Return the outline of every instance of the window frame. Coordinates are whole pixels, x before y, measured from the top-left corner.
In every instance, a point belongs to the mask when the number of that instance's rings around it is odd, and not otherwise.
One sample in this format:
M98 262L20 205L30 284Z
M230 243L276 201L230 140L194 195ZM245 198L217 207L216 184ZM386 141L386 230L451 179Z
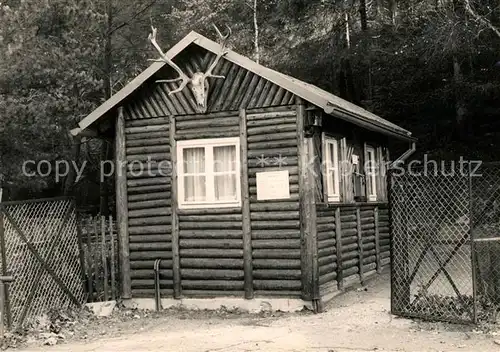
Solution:
M340 160L340 140L336 137L324 134L323 137L323 146L324 168L324 186L326 189L327 202L337 203L341 202L341 188L340 181L341 177ZM334 149L333 168L331 162L330 149L330 145L334 145ZM331 175L329 170L336 169L336 177L332 180L330 176ZM332 192L332 186L334 192Z
M193 209L216 208L222 208L241 207L241 162L240 137L230 137L228 138L200 139L176 141L177 165L177 200L179 209ZM219 201L215 200L215 177L214 148L219 147L225 147L228 146L234 146L236 150L235 156L236 192L236 200L232 201ZM204 148L205 152L205 177L206 201L189 202L185 200L184 179L185 175L184 170L184 162L183 153L184 149L190 149L192 148Z
M377 184L378 186L377 173L377 155L376 148L370 145L365 145L365 153L366 157L365 164L366 190L367 202L376 202L378 199ZM370 155L374 156L373 157L373 166L371 161Z

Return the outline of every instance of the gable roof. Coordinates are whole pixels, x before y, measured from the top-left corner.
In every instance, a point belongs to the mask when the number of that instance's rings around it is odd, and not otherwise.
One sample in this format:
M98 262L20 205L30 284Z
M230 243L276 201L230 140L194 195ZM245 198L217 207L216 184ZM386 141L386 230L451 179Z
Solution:
M408 140L414 140L410 132L356 105L338 97L320 88L263 66L229 49L224 58L229 61L246 69L289 91L299 97L321 108L327 113L368 129ZM111 110L134 92L145 82L167 64L162 62L155 62L85 118L79 122L76 133L83 131ZM192 31L165 54L172 59L193 43L215 54L222 49L219 44L196 32Z

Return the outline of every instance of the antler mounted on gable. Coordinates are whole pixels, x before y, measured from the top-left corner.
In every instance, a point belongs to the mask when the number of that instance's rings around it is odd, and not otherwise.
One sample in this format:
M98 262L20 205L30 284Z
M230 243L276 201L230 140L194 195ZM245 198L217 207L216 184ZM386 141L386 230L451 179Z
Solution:
M170 66L175 69L175 70L179 75L179 77L175 79L163 80L161 81L170 83L173 82L182 81L181 85L176 90L169 92L169 95L182 91L186 85L190 82L190 78L184 73L180 67L167 57L167 55L163 52L161 48L158 44L156 40L157 32L157 28L152 27L152 33L148 37L149 40L159 53L160 53L161 59L150 59L149 61L161 62L165 62Z
M152 26L152 32L148 38L149 40L160 54L161 59L154 59L149 61L163 62L169 65L178 73L179 77L173 79L157 80L156 83L169 83L181 81L181 83L177 89L173 90L168 93L170 95L180 92L189 84L195 98L199 112L205 113L207 108L209 84L207 79L210 78L224 79L224 76L216 75L212 73L215 68L218 64L221 58L227 54L226 44L228 39L232 33L230 27L226 25L228 29L228 33L224 36L214 23L214 27L221 40L221 49L213 62L205 72L197 72L192 75L192 77L187 76L178 65L168 58L156 41L157 29Z
M222 47L221 51L218 53L215 60L204 74L205 78L211 77L214 78L226 78L223 76L217 75L213 75L212 72L215 68L219 62L222 57L226 55L228 51L226 47L227 41L230 36L232 32L230 26L226 25L228 32L224 37L220 31L214 23L213 25L216 31L221 39L221 43L220 43Z

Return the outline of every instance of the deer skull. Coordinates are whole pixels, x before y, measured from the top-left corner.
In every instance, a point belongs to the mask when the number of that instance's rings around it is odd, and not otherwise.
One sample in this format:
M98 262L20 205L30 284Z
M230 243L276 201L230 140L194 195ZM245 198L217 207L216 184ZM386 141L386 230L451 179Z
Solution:
M202 72L197 72L192 75L190 83L191 87L190 87L193 93L197 106L199 112L205 113L207 108L208 95L209 87L209 83L207 79Z
M150 60L150 61L163 62L169 65L178 73L179 77L173 79L159 80L155 81L158 83L169 83L182 81L178 88L169 92L169 96L183 90L188 84L194 96L198 112L205 113L207 110L208 93L210 85L207 78L219 78L224 79L224 76L211 74L223 56L227 54L226 45L227 40L231 34L231 30L227 25L228 33L224 36L214 24L214 27L222 41L221 43L222 47L221 51L217 55L214 61L205 72L196 72L190 77L185 74L180 67L167 57L158 44L156 40L157 29L152 26L152 32L148 38L149 40L160 54L161 58L159 59Z

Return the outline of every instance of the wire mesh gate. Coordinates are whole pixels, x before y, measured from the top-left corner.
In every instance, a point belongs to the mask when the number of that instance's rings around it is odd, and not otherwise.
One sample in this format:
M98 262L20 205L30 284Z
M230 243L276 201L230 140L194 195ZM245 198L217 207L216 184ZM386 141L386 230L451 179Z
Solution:
M390 189L389 200L391 212L392 262L391 289L391 309L393 314L435 320L458 322L473 322L496 319L496 312L500 302L500 164L454 163L448 165L434 166L417 169L392 170L390 174Z
M3 275L11 274L15 279L9 286L7 291L5 324L17 329L22 328L24 324L53 308L65 308L72 304L77 305L84 303L85 299L82 270L82 259L77 231L77 221L74 203L70 198L0 203L0 243L1 269Z

